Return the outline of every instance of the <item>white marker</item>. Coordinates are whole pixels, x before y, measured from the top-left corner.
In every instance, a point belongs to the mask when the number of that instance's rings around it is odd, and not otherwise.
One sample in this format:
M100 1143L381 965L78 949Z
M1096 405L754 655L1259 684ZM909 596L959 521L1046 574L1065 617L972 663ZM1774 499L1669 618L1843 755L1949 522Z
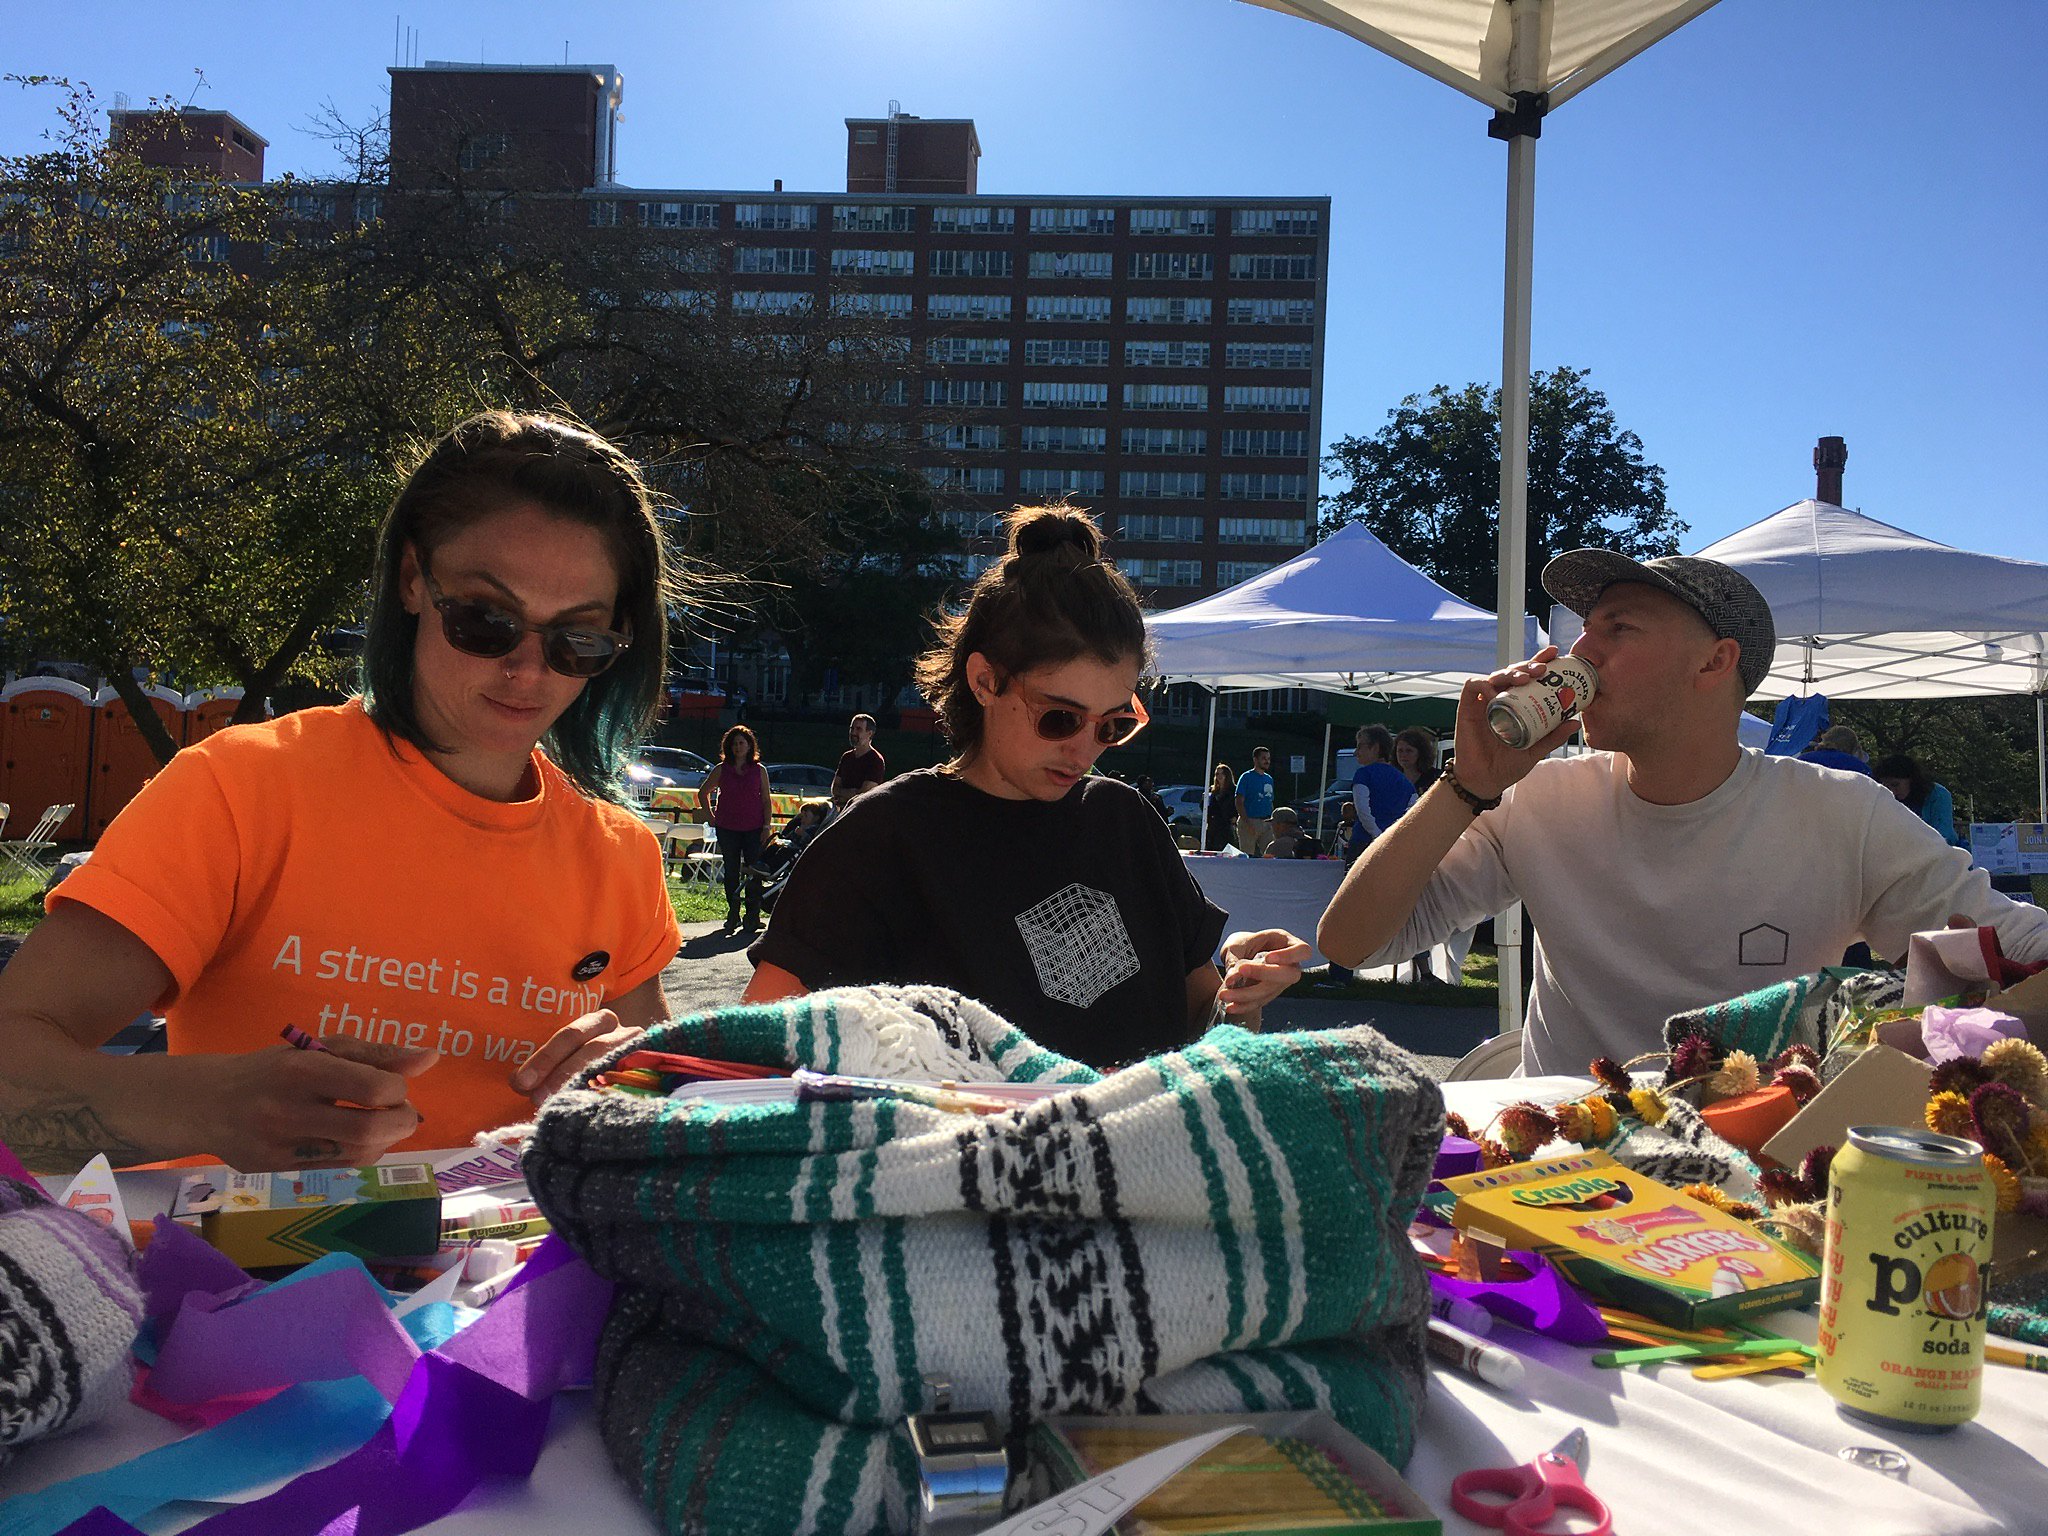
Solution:
M1431 1313L1434 1317L1474 1335L1489 1335L1493 1325L1493 1315L1477 1303L1448 1293L1432 1289Z
M1524 1375L1523 1361L1512 1352L1490 1344L1450 1324L1432 1317L1428 1323L1428 1345L1430 1352L1494 1387L1510 1390L1520 1385Z

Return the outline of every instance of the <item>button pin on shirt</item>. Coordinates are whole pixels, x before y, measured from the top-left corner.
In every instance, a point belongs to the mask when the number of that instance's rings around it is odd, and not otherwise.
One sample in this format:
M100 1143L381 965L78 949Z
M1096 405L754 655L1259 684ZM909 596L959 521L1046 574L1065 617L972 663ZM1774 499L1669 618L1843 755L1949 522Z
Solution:
M572 977L579 981L587 981L595 977L605 970L610 960L609 952L602 950L598 950L590 953L577 962L572 969Z

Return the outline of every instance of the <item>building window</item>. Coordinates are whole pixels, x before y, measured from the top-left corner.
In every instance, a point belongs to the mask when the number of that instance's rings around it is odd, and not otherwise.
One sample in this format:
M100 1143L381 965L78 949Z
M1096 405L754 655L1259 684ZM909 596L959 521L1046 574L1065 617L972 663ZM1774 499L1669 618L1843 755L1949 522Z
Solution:
M1222 475L1220 495L1227 500L1279 501L1304 502L1308 494L1308 477L1304 474L1273 473L1267 474L1234 473Z
M1212 315L1212 302L1209 298L1146 297L1126 299L1126 320L1133 324L1208 324Z
M1018 486L1020 494L1033 495L1055 498L1071 495L1099 496L1104 492L1105 476L1103 470L1042 468L1032 468L1019 471Z
M1113 274L1112 258L1109 252L1057 252L1035 251L1028 255L1028 277L1036 279L1108 280Z
M1230 298L1227 308L1228 324L1305 326L1315 323L1315 301L1310 298Z
M943 364L976 365L1007 365L1010 355L1010 341L1004 338L935 337L928 340L927 353L929 360Z
M734 211L734 228L786 231L809 231L817 228L817 207L811 204L735 204Z
M734 250L733 271L744 274L811 275L816 271L816 252L808 247L782 248L741 246Z
M1233 209L1231 233L1240 235L1314 236L1318 231L1320 211L1312 208L1299 209Z
M1203 520L1201 516L1189 514L1127 514L1120 516L1120 537L1128 541L1164 543L1200 543L1203 536Z
M788 315L808 312L812 303L812 295L802 291L735 290L730 297L734 313Z
M1222 454L1231 457L1303 457L1309 453L1306 431L1297 429L1228 429L1222 433Z
M929 448L942 451L998 451L1002 445L1002 427L994 424L926 423L923 432L925 445Z
M1109 208L1067 207L1043 207L1030 209L1029 230L1033 233L1074 233L1094 235L1113 234L1115 226L1115 211Z
M1202 428L1126 427L1121 432L1121 449L1123 453L1137 455L1199 455L1207 450L1207 430Z
M908 380L900 378L880 382L870 381L856 381L852 388L853 396L879 406L903 407L909 404ZM928 387L927 396L931 393Z
M1022 404L1026 409L1057 408L1096 410L1107 409L1108 385L1101 383L1073 383L1042 381L1026 381L1023 386Z
M923 474L934 491L980 495L997 495L1003 491L1004 473L1000 467L947 465L925 467Z
M677 288L665 290L647 290L642 293L642 301L652 308L677 309L703 314L711 312L717 307L718 295L710 290Z
M1154 207L1130 209L1129 226L1131 234L1152 234L1186 236L1206 236L1215 234L1213 210L1205 209Z
M877 292L842 292L831 295L831 310L837 316L869 316L896 319L908 319L912 312L912 296L907 293Z
M458 149L458 164L460 169L467 172L480 171L509 154L511 147L511 139L509 133L467 135L463 138Z
M1119 494L1128 499L1200 499L1205 495L1206 477L1199 471L1122 471L1119 477Z
M1107 323L1111 317L1111 301L1105 296L1032 296L1027 298L1026 318L1034 322L1057 323Z
M1247 544L1275 544L1302 546L1306 541L1306 519L1225 517L1218 520L1218 540L1222 543Z
M713 229L718 227L718 205L714 203L641 202L638 206L639 221L643 227L682 229Z
M1020 429L1019 447L1026 452L1054 453L1102 453L1106 447L1106 428L1075 426L1025 426ZM1033 386L1026 384L1026 405L1031 404L1029 393Z
M1131 410L1207 410L1209 393L1207 385L1125 384L1122 390L1123 406Z
M855 130L855 143L859 145L873 145L878 143L878 130L871 127L862 127Z
M1252 579L1274 568L1280 562L1240 561L1219 561L1217 567L1218 587L1230 587Z
M1226 348L1226 367L1247 369L1305 369L1311 367L1312 349L1308 343L1229 343Z
M1310 408L1310 389L1304 386L1225 386L1223 410L1230 412L1306 413Z
M927 407L978 408L1000 408L1006 403L1006 386L1004 381L972 379L925 380L924 399Z
M587 206L587 223L590 228L615 228L619 222L619 203L609 200L593 200ZM362 201L359 197L358 205L359 209Z
M908 250L862 249L834 248L831 253L830 269L833 276L847 276L911 277L915 269L915 254Z
M335 210L335 198L330 194L306 192L295 192L286 195L282 200L282 207L285 214L294 219L312 222L333 222Z
M1110 360L1110 343L1106 340L1067 338L1033 339L1024 342L1024 362L1032 366L1107 366Z
M936 277L1011 277L1013 269L1012 256L1008 252L983 250L935 250L930 253L929 274Z
M965 538L995 538L1003 536L1005 515L1000 512L976 509L948 508L938 514L939 525ZM979 575L979 568L968 574ZM988 562L984 560L981 569L985 569Z
M638 255L641 262L647 265L667 268L674 272L698 275L716 272L719 267L719 249L707 243L692 243L648 248L644 246Z
M1007 207L980 207L936 206L931 209L931 230L935 233L989 234L1009 234L1014 232L1014 209Z
M1314 257L1307 254L1289 255L1239 254L1230 258L1229 277L1234 280L1263 280L1304 281L1314 279Z
M1132 280L1208 280L1214 275L1213 259L1207 252L1135 252L1129 256L1128 275Z
M1125 364L1133 368L1156 367L1208 367L1210 360L1210 344L1206 341L1130 341L1125 344Z
M938 321L971 321L986 320L1007 321L1011 314L1011 299L1007 295L933 294L926 298L926 313L928 318Z
M908 233L914 231L914 207L895 205L855 205L839 204L833 206L831 229L840 232L873 232Z
M1196 560L1143 559L1118 559L1118 569L1132 582L1142 588L1192 588L1201 586L1202 561Z
M365 225L376 222L382 218L383 210L382 194L358 191L353 200L353 215L357 225ZM612 221L616 222L617 204L605 204L611 211Z

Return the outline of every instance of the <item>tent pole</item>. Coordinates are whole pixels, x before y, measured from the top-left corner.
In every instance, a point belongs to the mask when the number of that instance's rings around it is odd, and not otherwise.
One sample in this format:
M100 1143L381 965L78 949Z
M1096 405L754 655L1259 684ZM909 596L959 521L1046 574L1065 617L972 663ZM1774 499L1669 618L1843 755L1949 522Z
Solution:
M1209 707L1204 762L1206 780L1201 802L1203 812L1201 837L1199 846L1202 851L1207 852L1210 819L1208 813L1208 800L1213 791L1213 766L1215 762L1215 750L1214 745L1216 726L1218 690L1212 688Z
M2036 692L2037 755L2037 809L2041 820L2048 824L2048 693Z
M1318 816L1316 834L1318 843L1327 850L1328 846L1324 839L1327 805L1327 796L1320 786L1328 784L1330 773L1330 751L1332 736L1332 724L1326 715L1325 731L1319 765L1317 800Z
M1525 658L1525 605L1534 205L1536 133L1524 131L1507 134L1508 170L1500 422L1500 503L1497 573L1497 664L1503 668ZM1500 1033L1506 1034L1522 1026L1522 912L1518 902L1494 918L1498 968Z

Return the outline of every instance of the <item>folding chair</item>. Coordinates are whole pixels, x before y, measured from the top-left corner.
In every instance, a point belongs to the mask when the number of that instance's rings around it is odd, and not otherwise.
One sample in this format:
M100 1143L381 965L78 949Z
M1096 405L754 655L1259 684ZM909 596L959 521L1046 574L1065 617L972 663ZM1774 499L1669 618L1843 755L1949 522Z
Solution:
M5 872L9 878L43 879L45 872L40 856L57 845L53 833L76 811L75 803L49 806L24 839L0 842L0 859L5 861Z

